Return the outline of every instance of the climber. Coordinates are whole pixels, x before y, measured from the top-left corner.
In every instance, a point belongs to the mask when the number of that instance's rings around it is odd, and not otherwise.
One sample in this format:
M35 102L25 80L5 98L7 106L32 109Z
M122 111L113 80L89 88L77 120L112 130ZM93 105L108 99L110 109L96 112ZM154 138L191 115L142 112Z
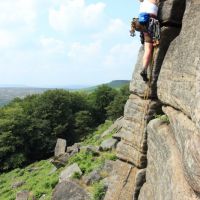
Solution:
M153 45L153 41L151 36L149 32L143 32L144 36L144 49L143 64L143 68L140 74L145 82L149 81L148 80L147 74L147 70L151 60L152 56ZM142 14L149 14L150 19L151 18L155 18L157 17L158 9L158 0L139 0L141 3L139 13Z

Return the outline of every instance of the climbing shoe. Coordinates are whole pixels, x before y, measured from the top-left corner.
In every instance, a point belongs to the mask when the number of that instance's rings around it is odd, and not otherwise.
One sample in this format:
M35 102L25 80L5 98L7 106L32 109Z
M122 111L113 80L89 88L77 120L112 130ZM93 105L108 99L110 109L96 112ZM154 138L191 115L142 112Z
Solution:
M141 77L142 75L143 81L148 82L149 78L148 80L147 73L147 71L146 70L142 70L140 73Z

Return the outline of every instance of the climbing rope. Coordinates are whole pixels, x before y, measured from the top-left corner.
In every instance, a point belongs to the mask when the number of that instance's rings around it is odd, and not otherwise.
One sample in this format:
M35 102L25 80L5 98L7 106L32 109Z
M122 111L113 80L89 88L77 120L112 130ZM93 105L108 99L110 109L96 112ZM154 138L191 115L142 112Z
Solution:
M148 112L149 108L149 102L147 101L149 98L151 87L152 77L154 64L156 55L157 55L158 47L159 46L154 46L156 47L153 47L152 57L151 62L149 67L150 69L150 73L149 80L147 84L146 88L144 92L144 95L143 100L146 100L146 104L145 105L142 114L143 112L143 114L140 125L139 130L142 130L142 135L139 146L140 150L142 146L142 145L145 132L144 130L146 125L146 121L147 122L145 118ZM138 153L137 163L139 163L140 159L140 155Z
M149 80L147 84L147 86L144 93L144 98L142 99L147 100L148 100L150 92L150 88L152 79L153 70L156 54L157 56L157 49L158 49L156 45L153 49L151 62L149 68L150 66L150 73ZM146 122L145 117L148 111L149 107L149 102L146 102L146 105L144 107L142 119L140 124L142 125L140 126L139 130L142 130L142 136L141 138L139 147L140 147L141 149L144 135L144 129ZM132 166L131 166L128 172L126 179L124 180L122 188L120 190L120 195L118 196L118 200L120 200L122 193L122 191L128 182L128 180L131 174L134 167ZM137 163L139 163L140 157L139 153L138 155L137 159ZM128 160L125 162L128 163Z

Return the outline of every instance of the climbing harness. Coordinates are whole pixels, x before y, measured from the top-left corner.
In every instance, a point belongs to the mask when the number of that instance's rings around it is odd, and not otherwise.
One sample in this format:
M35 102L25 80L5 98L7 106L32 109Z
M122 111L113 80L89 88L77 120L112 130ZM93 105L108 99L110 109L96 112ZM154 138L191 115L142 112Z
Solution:
M153 43L154 47L155 46L159 45L160 37L160 24L158 20L154 18L150 18L149 21L148 28L148 32L150 35L152 39Z
M140 23L138 18L133 18L131 24L130 36L134 37L135 35L135 31L139 31L141 33L145 33L143 32L149 33L150 37L152 38L153 46L155 46L159 45L160 37L160 24L158 20L153 17L150 17L147 23ZM141 42L143 45L142 39Z

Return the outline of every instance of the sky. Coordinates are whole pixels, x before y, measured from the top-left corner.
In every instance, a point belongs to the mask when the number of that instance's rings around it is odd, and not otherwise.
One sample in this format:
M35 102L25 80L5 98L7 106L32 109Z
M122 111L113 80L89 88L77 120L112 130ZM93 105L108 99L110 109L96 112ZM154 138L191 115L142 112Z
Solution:
M138 15L139 1L135 0L32 0L0 0L0 73L1 71L0 85L19 85L41 87L63 86L76 85L95 85L109 82L113 80L129 80L131 79L140 43L138 37L131 38L129 34L131 19Z

